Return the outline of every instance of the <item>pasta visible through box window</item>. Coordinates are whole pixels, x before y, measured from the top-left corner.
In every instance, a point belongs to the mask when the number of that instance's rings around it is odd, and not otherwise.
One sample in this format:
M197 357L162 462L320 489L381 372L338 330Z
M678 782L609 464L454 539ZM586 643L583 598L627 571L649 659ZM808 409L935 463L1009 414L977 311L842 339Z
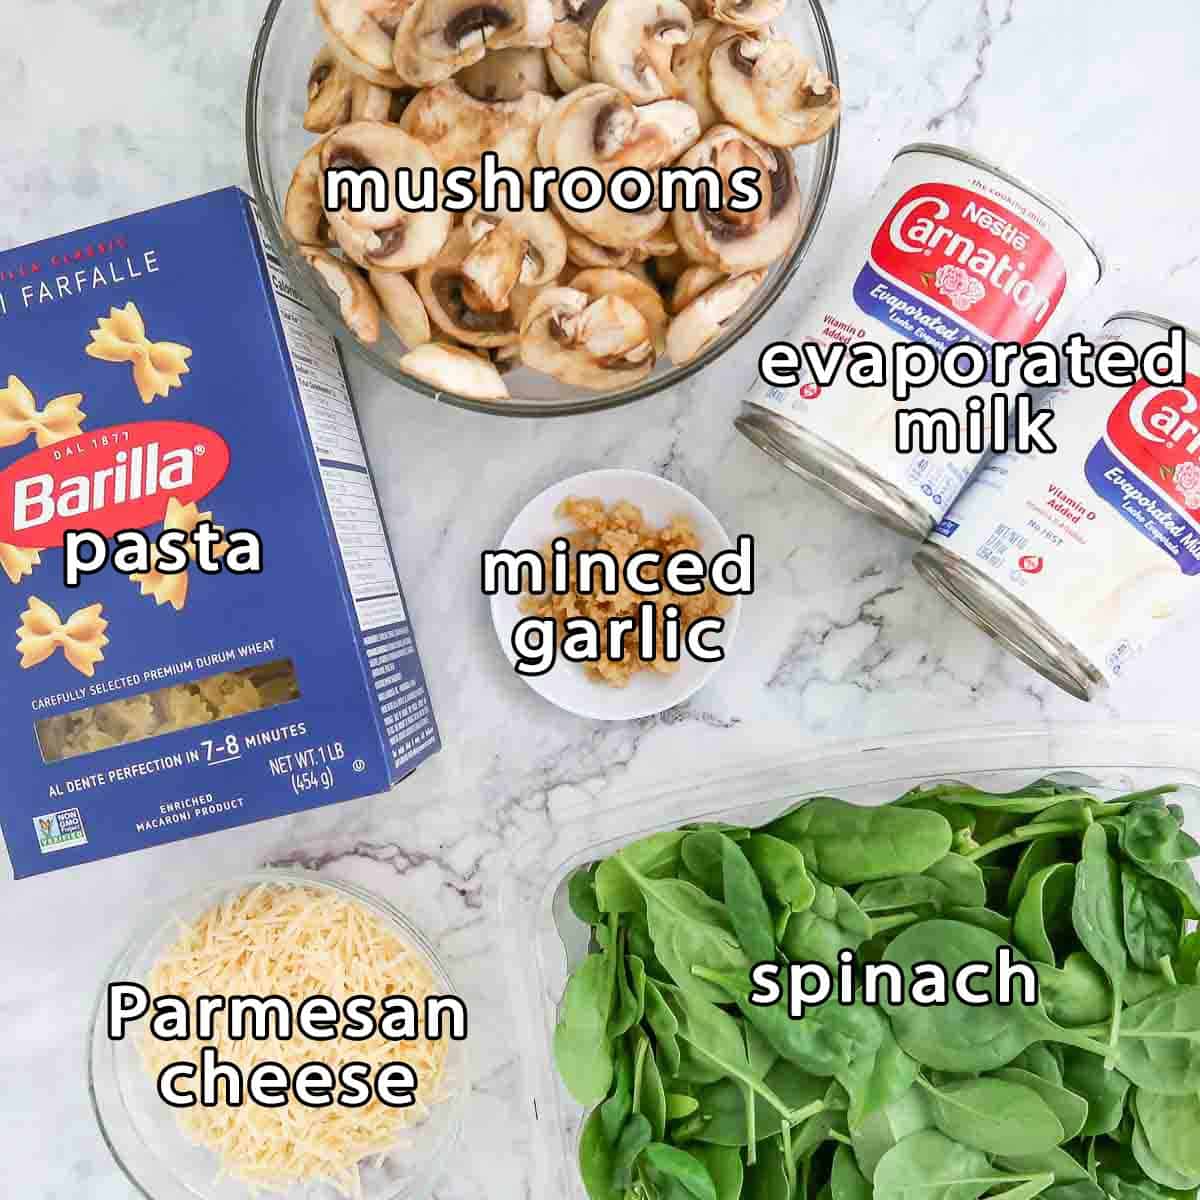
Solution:
M553 619L561 633L568 618L583 617L597 622L603 631L607 620L620 617L637 619L639 606L648 602L654 606L659 655L649 662L640 659L633 637L627 638L623 657L582 664L590 677L609 686L624 687L641 669L669 675L678 670L680 663L662 657L664 610L667 605L678 605L682 630L703 617L722 617L732 609L732 600L708 586L694 596L676 593L662 581L662 570L641 572L644 579L658 578L663 590L654 596L639 596L624 583L624 562L639 551L659 551L663 565L677 551L701 551L696 531L686 517L676 516L659 530L647 524L640 508L625 499L607 507L600 499L569 497L558 506L555 515L571 520L578 530L568 538L571 546L569 592L558 596L550 592L523 597L520 610L527 616ZM620 590L614 595L605 595L598 587L588 595L580 591L576 555L577 550L606 550L615 556L620 573ZM542 550L549 574L550 546Z
M155 691L118 699L85 709L46 718L37 723L36 730L44 761L55 762L118 745L126 745L171 732L194 728L243 714L265 710L298 698L300 694L292 661L281 660L172 685Z
M361 1107L308 1107L293 1101L281 1107L202 1105L176 1110L175 1117L185 1137L218 1155L221 1172L256 1188L283 1189L324 1180L346 1196L362 1197L359 1163L400 1147L406 1130L420 1123L447 1094L446 1041L427 1039L422 1028L412 1039L390 1040L378 1032L365 1039L310 1040L298 1032L292 1038L229 1038L224 1012L215 1016L212 1040L162 1041L147 1033L139 1046L147 1073L155 1078L172 1062L199 1063L202 1048L214 1046L219 1060L237 1066L245 1079L258 1063L275 1062L292 1075L304 1063L324 1063L336 1077L342 1065L364 1062L374 1070L385 1063L404 1062L416 1073L415 1105L405 1108L388 1107L375 1097ZM328 996L340 1005L356 994L380 1001L390 996L405 996L423 1013L426 1000L442 990L425 957L372 912L352 899L313 886L264 884L227 899L181 929L179 939L158 958L146 983L152 996L179 996L195 1011L198 996L280 996L294 1009L311 996Z

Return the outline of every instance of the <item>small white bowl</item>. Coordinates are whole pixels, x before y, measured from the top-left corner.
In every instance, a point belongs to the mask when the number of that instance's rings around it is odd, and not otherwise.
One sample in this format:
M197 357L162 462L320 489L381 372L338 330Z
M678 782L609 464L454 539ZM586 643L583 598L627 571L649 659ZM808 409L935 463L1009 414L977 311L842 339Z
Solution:
M606 469L579 474L546 489L523 508L507 531L500 548L506 550L541 549L556 536L574 532L573 523L556 515L559 504L570 497L599 499L607 505L626 499L640 508L649 526L662 527L677 515L688 518L696 532L700 551L707 561L733 544L714 514L690 492L661 477L634 470ZM685 701L704 685L723 662L700 662L684 651L677 671L669 676L648 670L637 672L625 688L616 688L590 678L583 665L559 658L549 672L539 676L519 675L536 692L559 707L580 716L598 720L626 720L655 715ZM520 597L500 594L491 597L492 618L499 642L509 662L515 666L517 658L511 646L513 629L521 618ZM735 597L717 642L729 656L740 614L741 598Z

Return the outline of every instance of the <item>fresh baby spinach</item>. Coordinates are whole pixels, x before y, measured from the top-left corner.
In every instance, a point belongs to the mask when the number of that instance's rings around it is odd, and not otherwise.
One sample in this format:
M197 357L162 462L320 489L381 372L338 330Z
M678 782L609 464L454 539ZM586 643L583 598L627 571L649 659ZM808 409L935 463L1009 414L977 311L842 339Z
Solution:
M858 808L831 797L812 798L759 829L715 822L652 834L570 875L561 907L589 927L588 952L566 984L553 1037L554 1058L567 1091L590 1111L579 1141L579 1172L590 1200L1046 1200L1195 1200L1200 1173L1200 932L1195 931L1200 895L1191 864L1200 850L1161 788L1102 800L1072 777L993 794L958 782L915 789L890 806ZM917 1005L908 994L866 1004L861 971L872 962L892 964L910 984L916 968L941 967L950 986L944 1004ZM995 971L975 976L963 996L951 986L960 967L993 966L1005 948L1037 973L1038 1000L998 1003ZM790 1016L790 963L849 970L854 988ZM775 963L782 995L775 1004L755 1003L751 967Z

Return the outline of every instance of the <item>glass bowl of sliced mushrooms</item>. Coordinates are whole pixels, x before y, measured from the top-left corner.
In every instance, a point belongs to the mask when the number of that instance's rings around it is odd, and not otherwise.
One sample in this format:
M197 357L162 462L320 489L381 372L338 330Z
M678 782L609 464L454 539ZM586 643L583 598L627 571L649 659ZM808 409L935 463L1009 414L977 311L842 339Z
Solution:
M592 411L648 397L688 378L721 355L763 316L799 268L823 215L836 165L841 101L833 43L818 0L271 0L254 55L246 103L249 164L262 223L299 291L327 328L383 373L414 391L472 410L529 417ZM514 204L409 212L394 195L357 213L323 207L323 172L336 167L376 167L388 178L441 180L455 166L480 171L488 152L529 182L536 167L598 176L606 190L590 212L570 208L551 185L546 208ZM667 167L702 168L721 184L721 198L667 211L657 196L636 210L612 198L634 166L661 192ZM739 199L738 172L756 182L750 200Z

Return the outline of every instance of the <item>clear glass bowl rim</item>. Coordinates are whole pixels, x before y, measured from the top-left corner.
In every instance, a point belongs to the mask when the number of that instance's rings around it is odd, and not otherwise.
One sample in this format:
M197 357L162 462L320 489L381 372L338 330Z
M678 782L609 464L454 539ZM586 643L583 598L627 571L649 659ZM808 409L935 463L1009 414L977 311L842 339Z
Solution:
M713 343L692 360L620 393L600 393L560 402L515 399L500 401L478 400L443 391L401 371L374 348L358 341L351 335L332 304L301 273L293 269L293 253L281 229L267 183L268 172L262 157L257 113L265 63L275 23L284 5L295 0L270 0L254 48L247 86L244 125L249 173L260 216L274 251L287 266L290 279L328 330L336 331L339 341L350 343L358 354L388 378L431 399L460 408L489 415L523 417L566 416L605 410L643 400L688 380L740 341L769 311L804 261L821 225L834 182L840 147L841 123L837 123L822 142L824 166L816 178L811 216L795 249L763 287L736 328ZM831 81L840 88L840 78L831 30L821 0L803 0L809 7Z
M101 1136L114 1161L137 1194L149 1200L162 1200L143 1184L110 1135L106 1118L97 1097L96 1080L100 1048L109 1044L103 1032L106 993L110 983L128 976L125 966L135 960L171 915L169 910L191 906L207 897L212 898L267 882L320 887L348 896L398 927L415 948L425 956L445 994L460 995L446 967L424 934L393 904L376 893L353 883L287 868L266 868L213 879L150 909L145 907L137 924L110 965L99 988L88 1029L86 1073L90 1106ZM459 1053L463 1056L462 1083L444 1103L453 1105L451 1130L445 1150L450 1151L461 1135L462 1110L470 1084L466 1045L459 1044ZM405 1193L398 1193L394 1200L401 1200ZM263 1191L264 1196L280 1195Z

